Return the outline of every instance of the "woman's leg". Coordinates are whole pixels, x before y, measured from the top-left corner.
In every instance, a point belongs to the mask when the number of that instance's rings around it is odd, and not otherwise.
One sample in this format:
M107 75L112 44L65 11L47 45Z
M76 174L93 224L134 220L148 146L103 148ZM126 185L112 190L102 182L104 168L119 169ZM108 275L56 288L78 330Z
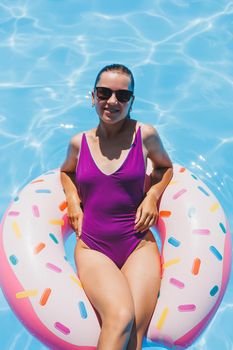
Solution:
M90 301L98 312L102 321L102 328L97 347L98 350L125 350L127 346L134 320L134 308L132 296L126 278L112 260L103 254L97 251L88 248L80 239L77 243L75 250L75 260L78 272L78 274L86 294Z
M135 320L128 345L127 350L141 350L142 346L142 340L154 311L160 286L161 276L160 256L156 242L150 230L129 257L123 266L121 270L127 279L129 284L134 303L135 315Z

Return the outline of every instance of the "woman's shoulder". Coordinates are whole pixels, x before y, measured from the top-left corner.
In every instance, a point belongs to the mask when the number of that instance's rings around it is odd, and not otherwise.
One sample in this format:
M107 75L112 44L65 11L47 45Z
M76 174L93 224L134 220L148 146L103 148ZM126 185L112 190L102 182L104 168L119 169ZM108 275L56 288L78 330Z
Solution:
M80 132L72 136L70 140L70 145L75 148L78 149L80 149L81 144L84 133L87 136L91 135L93 132L92 128L91 130L88 130Z
M158 133L156 129L153 125L149 124L146 124L141 122L137 122L138 127L142 128L141 129L141 131L142 139L145 140L151 137L155 137L159 134Z

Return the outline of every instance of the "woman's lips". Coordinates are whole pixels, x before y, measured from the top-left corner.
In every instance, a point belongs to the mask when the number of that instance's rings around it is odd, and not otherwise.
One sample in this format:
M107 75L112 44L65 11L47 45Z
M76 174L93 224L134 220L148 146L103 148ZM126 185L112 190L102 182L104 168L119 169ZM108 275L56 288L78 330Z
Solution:
M113 114L111 113L118 113L119 111L120 110L115 110L105 109L105 112Z

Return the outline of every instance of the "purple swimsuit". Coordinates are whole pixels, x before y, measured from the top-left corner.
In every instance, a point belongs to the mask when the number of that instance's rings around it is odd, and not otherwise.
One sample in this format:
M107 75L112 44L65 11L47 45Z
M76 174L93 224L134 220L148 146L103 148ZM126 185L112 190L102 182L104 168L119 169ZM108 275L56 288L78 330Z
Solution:
M141 131L139 127L136 133L135 139L123 164L113 173L109 175L104 174L98 167L93 159L87 142L85 133L83 134L79 159L76 171L76 183L79 194L82 201L84 215L82 228L81 239L90 248L98 251L108 256L120 269L146 233L147 232L137 232L134 228L136 211L144 196L145 167L142 146Z

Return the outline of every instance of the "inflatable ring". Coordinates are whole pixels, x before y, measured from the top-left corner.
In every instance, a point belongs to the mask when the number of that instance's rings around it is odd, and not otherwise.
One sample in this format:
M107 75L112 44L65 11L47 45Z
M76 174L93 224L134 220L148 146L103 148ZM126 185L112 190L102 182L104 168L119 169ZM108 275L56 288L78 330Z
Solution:
M65 256L63 239L71 233L66 214L66 201L60 182L59 169L42 175L27 185L13 201L2 220L0 240L0 265L1 287L12 309L27 329L49 348L58 350L95 349L100 331L100 327L96 313L86 296L79 280ZM159 298L146 335L147 340L177 348L184 348L191 344L206 326L214 314L224 294L230 273L231 259L231 247L230 232L223 210L215 197L202 181L186 169L178 165L174 165L174 177L164 192L160 202L157 228L162 242L162 259L163 273Z

